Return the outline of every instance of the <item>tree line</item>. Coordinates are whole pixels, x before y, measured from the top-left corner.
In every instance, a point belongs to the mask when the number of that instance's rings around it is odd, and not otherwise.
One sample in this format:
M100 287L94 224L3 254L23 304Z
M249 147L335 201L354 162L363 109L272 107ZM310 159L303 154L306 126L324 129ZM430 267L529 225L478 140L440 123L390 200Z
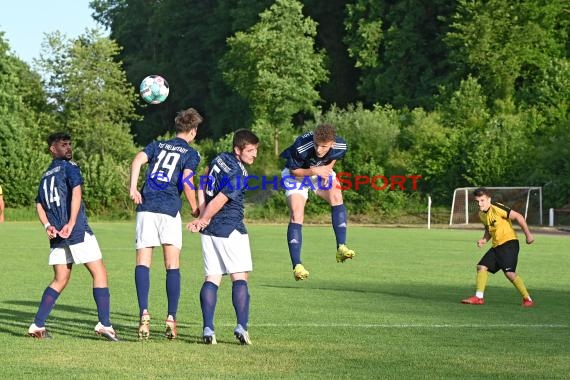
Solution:
M71 40L57 31L46 35L40 58L30 66L13 55L0 30L0 180L11 208L32 205L40 172L49 161L44 140L47 133L63 129L74 135L75 157L86 176L85 197L93 213L130 213L132 209L126 190L130 160L136 151L152 140L170 135L176 111L195 106L206 118L199 132L197 145L204 158L228 146L229 134L239 128L252 128L263 138L262 156L253 169L258 174L278 174L281 164L276 155L299 134L325 121L334 123L349 143L349 153L336 170L366 176L422 175L416 190L377 191L370 186L344 192L354 214L384 217L421 209L428 194L437 205L448 207L454 188L464 186L544 186L545 207L561 208L570 203L570 124L568 114L570 91L570 9L565 1L452 0L417 1L354 0L350 1L282 0L201 1L197 0L94 0L89 4L100 27ZM136 93L140 80L150 74L161 74L171 83L168 101L158 106L145 105ZM261 217L284 212L282 194L268 193L254 198L263 201ZM323 204L314 201L308 212L322 212Z

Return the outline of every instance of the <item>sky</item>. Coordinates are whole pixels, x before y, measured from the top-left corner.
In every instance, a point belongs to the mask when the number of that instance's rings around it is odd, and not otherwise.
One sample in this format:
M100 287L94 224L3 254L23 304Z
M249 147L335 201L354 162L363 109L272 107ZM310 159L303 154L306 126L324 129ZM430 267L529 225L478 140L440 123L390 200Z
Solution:
M8 43L12 52L25 62L32 64L32 58L39 58L42 43L45 33L60 31L69 38L74 38L84 33L87 28L95 28L98 24L90 17L93 11L89 7L90 0L0 0L0 31L4 32L4 38Z

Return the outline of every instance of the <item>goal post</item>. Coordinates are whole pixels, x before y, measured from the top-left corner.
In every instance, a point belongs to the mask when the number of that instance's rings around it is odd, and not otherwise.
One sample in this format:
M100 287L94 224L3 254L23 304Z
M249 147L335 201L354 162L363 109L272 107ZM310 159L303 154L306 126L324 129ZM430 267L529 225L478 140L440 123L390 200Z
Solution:
M522 214L530 225L543 225L542 187L485 187L491 194L492 201L502 203L514 210ZM473 191L479 187L463 187L454 190L450 216L450 225L458 225L479 224L480 220L478 216L479 209L474 200Z

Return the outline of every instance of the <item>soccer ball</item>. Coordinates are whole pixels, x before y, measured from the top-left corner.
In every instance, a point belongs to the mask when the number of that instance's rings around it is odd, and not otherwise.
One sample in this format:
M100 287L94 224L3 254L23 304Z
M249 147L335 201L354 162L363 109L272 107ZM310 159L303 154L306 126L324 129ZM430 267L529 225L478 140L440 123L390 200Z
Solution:
M168 96L169 92L169 86L167 81L162 77L158 75L149 75L143 79L140 85L140 94L143 99L148 103L153 104L158 104L164 102Z

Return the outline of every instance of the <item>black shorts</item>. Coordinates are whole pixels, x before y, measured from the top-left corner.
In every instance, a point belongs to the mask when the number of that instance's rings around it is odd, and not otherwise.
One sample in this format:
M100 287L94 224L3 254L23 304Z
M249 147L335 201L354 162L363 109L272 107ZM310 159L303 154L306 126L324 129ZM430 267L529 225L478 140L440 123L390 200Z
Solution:
M489 249L481 259L478 264L487 267L489 272L494 274L499 270L506 272L515 272L518 261L519 245L519 240L510 240L496 247Z

